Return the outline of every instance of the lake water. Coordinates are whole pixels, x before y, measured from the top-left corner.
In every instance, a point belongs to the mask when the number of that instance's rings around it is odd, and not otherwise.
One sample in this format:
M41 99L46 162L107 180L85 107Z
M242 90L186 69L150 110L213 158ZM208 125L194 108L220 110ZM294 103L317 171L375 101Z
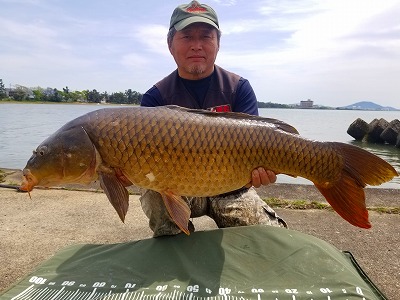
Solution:
M47 137L67 122L85 113L104 107L100 105L76 104L67 105L47 104L21 104L1 103L0 108L0 168L22 169L31 155L33 150ZM390 122L394 119L400 119L400 112L392 111L358 111L279 109L260 109L260 115L285 121L295 127L303 137L323 141L334 141L354 144L362 147L378 155L393 165L400 174L400 149L387 145L374 145L355 142L346 132L348 127L355 119L360 118L369 123L375 118L383 118ZM313 184L302 178L293 178L279 174L277 182L286 183ZM391 181L380 186L386 188L400 188L400 178L398 177Z

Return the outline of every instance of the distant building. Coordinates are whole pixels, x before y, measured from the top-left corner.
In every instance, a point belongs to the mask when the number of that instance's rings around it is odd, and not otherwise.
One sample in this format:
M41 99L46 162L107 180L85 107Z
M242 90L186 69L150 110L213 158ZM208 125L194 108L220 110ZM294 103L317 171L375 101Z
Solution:
M309 99L305 101L300 101L300 108L313 108L313 101Z

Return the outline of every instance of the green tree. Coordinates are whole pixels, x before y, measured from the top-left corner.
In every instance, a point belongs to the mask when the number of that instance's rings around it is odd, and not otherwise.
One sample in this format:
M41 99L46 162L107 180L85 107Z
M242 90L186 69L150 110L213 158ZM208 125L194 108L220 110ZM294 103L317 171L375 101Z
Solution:
M132 104L140 104L142 98L142 94L136 91L131 91L133 90L129 89L125 91L125 94L127 98L127 103Z
M72 91L74 92L70 92L69 95L72 102L75 102L82 101L86 98L84 94L84 92L78 91Z
M55 87L52 91L52 93L48 96L48 100L52 102L61 102L63 101L63 97L61 92L57 89Z
M63 87L63 91L60 91L60 93L62 97L63 100L67 102L73 102L72 95L72 94L69 89L67 85L64 89Z
M266 102L257 102L259 108L290 108L290 106L285 104L281 104L269 102L265 103Z
M19 101L23 101L28 99L28 95L27 88L22 86L20 86L18 85L14 90L10 91L10 95L14 100Z
M106 90L105 92L101 93L101 94L102 101L103 99L106 103L110 102L110 97L107 92Z
M129 103L128 102L128 99L125 94L121 92L117 92L110 95L109 100L110 103L125 104Z
M34 100L37 101L46 101L46 95L44 93L42 88L39 87L37 88L32 91L34 96Z
M84 91L85 93L87 102L92 103L100 103L101 101L101 96L99 92L95 89L91 91Z
M2 79L0 79L0 100L7 98L7 95L4 84Z

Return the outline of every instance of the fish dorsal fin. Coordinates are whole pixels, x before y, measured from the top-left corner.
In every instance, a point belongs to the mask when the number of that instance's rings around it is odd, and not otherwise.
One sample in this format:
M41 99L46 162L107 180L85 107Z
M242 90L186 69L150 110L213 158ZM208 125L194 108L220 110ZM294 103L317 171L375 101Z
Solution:
M186 108L174 105L167 105L166 108L174 110L177 110L190 113L200 114L211 117L223 117L228 119L245 120L253 120L263 122L274 125L278 129L280 129L286 132L294 134L299 134L296 128L280 120L272 118L268 118L252 115L246 113L238 112L214 112L206 110L198 109L194 109Z

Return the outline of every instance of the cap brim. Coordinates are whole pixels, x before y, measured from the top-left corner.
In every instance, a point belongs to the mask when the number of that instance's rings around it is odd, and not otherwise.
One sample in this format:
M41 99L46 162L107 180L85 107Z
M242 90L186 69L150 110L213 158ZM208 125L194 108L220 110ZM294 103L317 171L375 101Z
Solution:
M209 19L204 17L198 16L194 16L182 20L174 25L174 28L178 31L182 30L183 29L189 25L195 23L205 23L210 25L216 28L217 29L219 29L218 25L216 23Z

